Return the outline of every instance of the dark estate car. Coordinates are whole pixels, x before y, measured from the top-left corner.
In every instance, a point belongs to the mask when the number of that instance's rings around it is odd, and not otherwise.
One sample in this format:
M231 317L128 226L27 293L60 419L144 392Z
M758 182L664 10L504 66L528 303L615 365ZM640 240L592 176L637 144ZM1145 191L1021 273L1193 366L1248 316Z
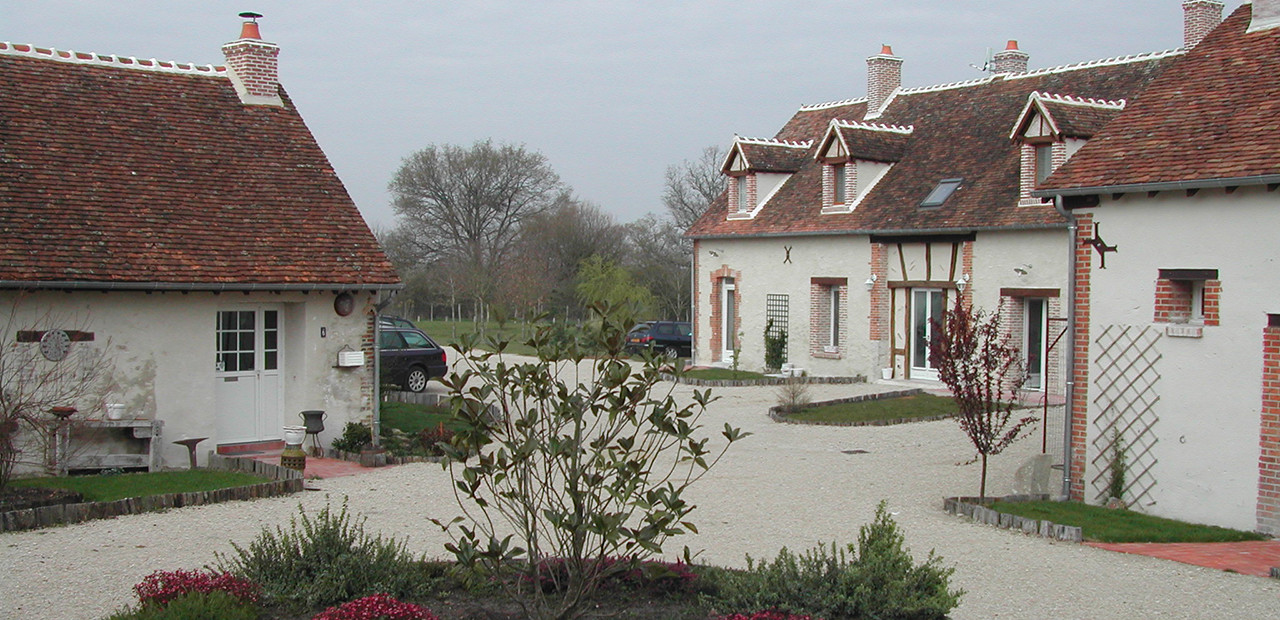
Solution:
M649 321L635 326L629 331L626 347L628 351L637 352L646 348L651 348L658 353L671 357L690 357L692 345L692 330L690 322Z
M420 392L424 390L430 378L444 376L447 371L447 359L445 351L421 330L409 327L390 326L383 320L381 327L380 345L381 349L380 362L381 382L398 385L411 392Z

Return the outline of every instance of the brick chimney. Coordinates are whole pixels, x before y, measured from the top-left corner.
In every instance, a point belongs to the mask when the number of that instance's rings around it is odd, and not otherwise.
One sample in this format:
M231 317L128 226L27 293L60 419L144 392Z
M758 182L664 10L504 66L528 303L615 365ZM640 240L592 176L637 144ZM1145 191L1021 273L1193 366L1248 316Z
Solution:
M1009 40L1005 49L993 55L992 60L993 64L992 69L995 74L1020 73L1026 73L1028 68L1029 54L1020 51L1016 40Z
M1184 49L1192 49L1211 31L1221 22L1224 4L1216 0L1184 0L1183 4L1184 14ZM1255 12L1257 6L1255 2Z
M904 60L894 56L890 46L883 45L880 54L872 56L867 59L868 71L868 78L866 118L879 117L883 107L893 93L901 87L901 67Z
M262 15L246 12L239 15L245 19L239 39L223 45L222 50L226 59L229 75L242 102L247 105L265 105L284 106L278 92L278 61L279 47L275 44L262 41L257 20Z
M1253 0L1251 22L1246 32L1252 32L1274 28L1280 26L1280 0Z

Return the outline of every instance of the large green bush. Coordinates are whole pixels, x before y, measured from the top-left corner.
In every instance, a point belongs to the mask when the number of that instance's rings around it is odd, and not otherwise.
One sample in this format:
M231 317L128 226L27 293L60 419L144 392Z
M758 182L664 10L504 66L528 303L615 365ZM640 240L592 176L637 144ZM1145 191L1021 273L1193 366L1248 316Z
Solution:
M312 518L299 508L299 517L291 519L289 528L264 529L246 549L233 543L234 553L229 556L217 555L218 568L261 585L266 603L296 609L314 608L334 605L372 594L385 593L400 598L412 598L430 593L436 582L426 571L422 562L408 553L403 542L366 534L363 519L352 521L344 501L341 509L335 513L328 504Z
M944 618L958 603L963 591L949 589L949 581L954 569L942 566L942 560L932 552L924 563L917 565L903 545L904 539L882 501L873 522L862 527L857 545L850 544L845 548L820 545L797 556L784 547L773 561L755 561L748 557L747 571L712 571L714 583L710 584L710 603L719 610L731 612L754 612L771 609L829 619L927 620Z

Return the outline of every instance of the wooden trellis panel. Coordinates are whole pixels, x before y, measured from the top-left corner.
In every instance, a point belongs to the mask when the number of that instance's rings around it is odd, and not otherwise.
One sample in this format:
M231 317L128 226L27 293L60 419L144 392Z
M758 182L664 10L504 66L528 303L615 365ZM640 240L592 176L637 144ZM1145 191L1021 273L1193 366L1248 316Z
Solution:
M1106 501L1111 473L1114 440L1118 434L1125 447L1126 474L1123 499L1130 504L1144 503L1157 481L1151 471L1157 461L1152 450L1157 441L1155 427L1159 420L1154 408L1159 399L1156 386L1161 377L1157 368L1162 356L1156 346L1163 334L1160 329L1138 326L1112 325L1105 328L1095 340L1097 354L1094 404L1098 415L1094 418L1091 441L1093 448L1092 471L1096 472L1091 481L1098 501Z

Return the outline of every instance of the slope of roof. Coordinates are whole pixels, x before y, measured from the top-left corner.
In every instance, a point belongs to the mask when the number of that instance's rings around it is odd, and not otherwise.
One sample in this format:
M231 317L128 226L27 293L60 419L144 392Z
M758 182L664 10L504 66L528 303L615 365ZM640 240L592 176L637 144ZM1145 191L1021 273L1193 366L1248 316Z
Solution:
M1247 2L1153 83L1143 95L1045 182L1037 194L1086 193L1080 190L1166 183L1188 183L1280 175L1280 28L1247 33L1253 6Z
M867 123L833 120L829 131L820 148L832 139L839 139L849 157L856 159L884 162L895 162L901 159L913 131L912 127L898 127Z
M811 144L807 142L787 142L772 140L740 137L735 140L734 151L729 156L740 155L753 170L764 172L795 172L802 166L806 154Z
M242 105L225 69L0 44L0 282L5 287L49 285L132 288L396 288L400 280L299 114L281 88L284 107Z
M852 213L821 214L821 164L813 158L832 121L862 122L866 109L866 99L802 106L774 138L792 141L814 140L804 167L784 183L754 219L727 221L726 197L720 196L686 234L691 237L865 233L899 234L1065 226L1065 220L1049 204L1019 207L1020 147L1009 140L1009 133L1032 92L1040 91L1084 99L1115 100L1132 98L1182 52L1173 51L1092 62L1019 74L998 75L971 81L899 91L874 123L913 128L904 145L892 149L898 160ZM948 178L964 178L964 184L940 209L922 210L917 206L939 181Z

